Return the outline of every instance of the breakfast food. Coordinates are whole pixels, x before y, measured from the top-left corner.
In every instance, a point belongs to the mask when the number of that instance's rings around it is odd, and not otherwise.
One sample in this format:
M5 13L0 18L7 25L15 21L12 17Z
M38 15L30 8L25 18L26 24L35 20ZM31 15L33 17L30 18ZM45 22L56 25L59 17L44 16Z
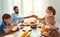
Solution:
M44 24L40 24L42 25L40 27L41 31L43 31L45 27Z
M31 34L29 33L24 37L31 37Z
M21 37L25 37L28 33L29 32L24 32L21 36Z
M31 22L37 23L37 19L32 17L33 18L25 19L24 18L23 24L24 26L29 25L30 25Z
M17 30L17 26L14 26L12 29L12 31L16 31Z
M23 37L31 37L31 34L29 32L25 32L20 36Z
M47 28L45 28L42 33L43 35L48 36L49 35L51 31Z
M30 26L32 29L36 29L37 28L37 24L33 22L31 22Z
M30 26L27 26L23 28L23 31L30 31L31 30Z
M28 19L24 19L23 24L25 26L30 24L30 20Z

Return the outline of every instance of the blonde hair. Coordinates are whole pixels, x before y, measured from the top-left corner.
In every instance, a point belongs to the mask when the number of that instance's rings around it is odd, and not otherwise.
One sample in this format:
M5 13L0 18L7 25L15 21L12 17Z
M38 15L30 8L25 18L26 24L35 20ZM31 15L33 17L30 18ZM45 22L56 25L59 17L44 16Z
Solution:
M52 16L47 16L47 21L51 19L51 20L55 20L55 18L52 14Z
M53 16L48 16L46 20L48 21L45 22L49 22L48 23L53 25L54 23L55 25L55 17Z

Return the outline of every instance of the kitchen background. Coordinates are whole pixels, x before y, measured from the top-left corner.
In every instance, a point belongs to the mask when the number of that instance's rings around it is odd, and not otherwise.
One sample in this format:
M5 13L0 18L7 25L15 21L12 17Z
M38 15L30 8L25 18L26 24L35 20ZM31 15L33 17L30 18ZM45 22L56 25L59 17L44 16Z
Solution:
M25 16L31 15L34 14L42 18L46 15L45 12L46 8L49 6L53 6L56 10L56 20L59 24L60 22L60 0L0 0L0 23L2 20L1 16L5 13L9 13L10 14L14 12L13 9L14 6L18 6L20 10L20 15Z

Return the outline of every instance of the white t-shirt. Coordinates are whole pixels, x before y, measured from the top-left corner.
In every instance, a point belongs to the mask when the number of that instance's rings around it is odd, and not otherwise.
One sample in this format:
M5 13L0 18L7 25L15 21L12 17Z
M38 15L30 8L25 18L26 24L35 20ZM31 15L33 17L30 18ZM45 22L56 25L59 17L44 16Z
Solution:
M58 29L57 31L60 33L60 24L56 22L55 25ZM52 29L51 28L49 25L45 25L45 29L46 28Z
M60 25L57 21L55 24L55 26L59 29L57 30L60 34Z
M45 27L46 28L50 29L51 27L50 26L46 24Z

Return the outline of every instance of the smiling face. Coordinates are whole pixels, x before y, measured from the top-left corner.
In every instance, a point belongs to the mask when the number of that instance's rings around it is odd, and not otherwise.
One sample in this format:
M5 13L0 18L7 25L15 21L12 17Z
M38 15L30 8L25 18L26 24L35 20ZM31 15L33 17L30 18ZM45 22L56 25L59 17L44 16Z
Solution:
M12 18L7 18L9 19L4 19L4 21L8 24L10 24L12 20Z
M14 10L16 14L19 14L19 9L18 8L14 8L16 9Z
M13 8L15 13L18 14L19 14L19 11L18 6L14 6L14 8Z
M46 14L51 15L51 10L47 9L46 12Z
M10 15L8 14L4 14L2 17L3 22L7 23L5 24L10 24L12 19Z
M47 18L47 22L46 23L53 25L55 24L55 20L54 16L48 16Z
M48 6L50 7L47 7L46 12L48 15L52 15L51 14L55 15L54 12L55 14L55 10L52 6Z
M48 21L49 24L54 25L55 21L51 19Z

